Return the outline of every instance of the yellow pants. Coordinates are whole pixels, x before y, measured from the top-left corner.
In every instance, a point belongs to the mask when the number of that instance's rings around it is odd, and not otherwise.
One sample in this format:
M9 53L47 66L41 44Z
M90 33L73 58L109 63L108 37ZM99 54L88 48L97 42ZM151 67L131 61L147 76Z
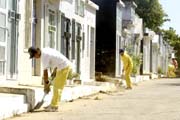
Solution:
M132 71L132 68L127 68L129 69L125 70L125 78L127 87L131 87L130 88L132 87L131 78L130 80L130 75Z
M55 80L54 78L53 85L53 96L51 102L51 106L56 107L58 107L59 103L61 99L62 92L65 84L66 84L66 82L69 72L71 68L69 66L61 70L57 70Z
M174 65L168 65L168 74L167 72L168 77L176 77L175 70L175 69Z

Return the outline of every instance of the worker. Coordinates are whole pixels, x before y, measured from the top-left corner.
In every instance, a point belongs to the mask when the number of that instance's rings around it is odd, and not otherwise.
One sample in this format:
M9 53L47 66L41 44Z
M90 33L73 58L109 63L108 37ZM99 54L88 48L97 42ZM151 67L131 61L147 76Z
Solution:
M172 58L172 63L177 71L178 68L178 63L176 59L174 58Z
M122 72L124 73L125 71L125 75L126 85L127 85L126 89L132 89L132 85L130 77L133 67L133 65L132 58L122 49L119 50L119 51L121 59L123 63L123 68Z
M167 77L173 78L176 77L175 70L176 70L174 65L170 64L169 63L168 68Z
M56 73L55 76L53 83L53 94L52 98L51 103L49 106L45 107L45 111L48 112L54 112L58 111L58 109L59 103L61 99L61 95L67 79L69 73L72 67L72 63L62 54L58 51L54 49L50 48L43 48L41 51L39 48L31 47L28 49L29 55L30 53L30 58L34 58L37 59L41 58L42 63L43 67L43 71L44 87L44 92L49 93L50 90L49 85L50 87L50 83L48 79L48 69L52 68L53 69L56 71L53 73Z
M176 75L175 71L177 70L178 66L178 64L175 58L170 59L173 61L168 65L168 68L167 77L173 78L177 76Z

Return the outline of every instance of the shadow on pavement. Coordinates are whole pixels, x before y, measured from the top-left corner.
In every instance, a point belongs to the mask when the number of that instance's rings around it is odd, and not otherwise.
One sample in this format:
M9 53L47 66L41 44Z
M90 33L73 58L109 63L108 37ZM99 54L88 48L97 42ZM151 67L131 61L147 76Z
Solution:
M180 83L161 83L161 85L174 86L180 86Z
M32 113L45 112L45 110L41 110L43 109L39 110L29 111Z

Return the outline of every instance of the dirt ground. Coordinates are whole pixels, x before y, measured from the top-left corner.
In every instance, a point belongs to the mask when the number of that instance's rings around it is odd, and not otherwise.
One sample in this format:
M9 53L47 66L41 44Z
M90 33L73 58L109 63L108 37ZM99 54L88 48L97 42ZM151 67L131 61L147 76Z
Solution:
M131 90L121 90L115 93L101 93L93 96L85 97L81 99L72 102L66 103L61 103L60 107L59 112L44 112L43 109L36 112L24 114L7 120L180 120L180 79L161 79L159 80L153 80L142 82L140 83Z

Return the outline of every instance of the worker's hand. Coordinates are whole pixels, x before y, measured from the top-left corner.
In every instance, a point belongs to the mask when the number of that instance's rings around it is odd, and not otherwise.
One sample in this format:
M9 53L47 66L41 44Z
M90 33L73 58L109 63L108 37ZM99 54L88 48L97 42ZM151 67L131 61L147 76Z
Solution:
M124 69L122 69L122 73L124 73Z
M56 76L57 68L58 67L54 68L53 73L52 71L51 77L55 77Z
M48 83L44 83L44 92L48 94L50 91L50 82Z
M52 73L50 79L51 77L51 81L52 79L53 81L56 76L56 72L54 72Z

